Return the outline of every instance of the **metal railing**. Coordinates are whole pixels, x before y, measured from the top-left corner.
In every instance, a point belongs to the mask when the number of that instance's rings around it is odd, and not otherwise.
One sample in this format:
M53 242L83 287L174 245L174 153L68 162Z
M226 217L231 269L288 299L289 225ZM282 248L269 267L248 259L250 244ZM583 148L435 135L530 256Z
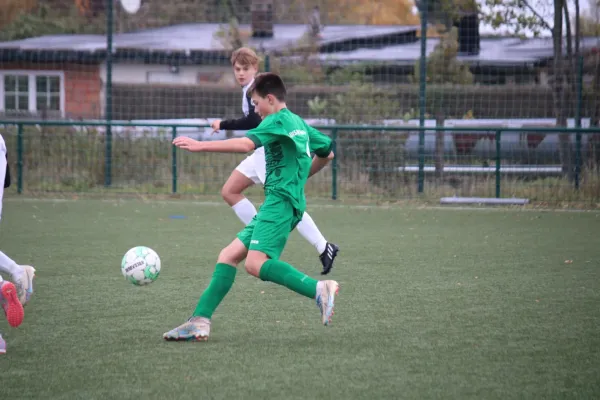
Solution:
M573 191L580 190L583 163L582 152L582 136L587 135L600 135L600 128L547 128L525 127L521 128L453 127L380 126L368 125L323 125L314 127L328 133L332 139L334 152L342 151L347 140L339 136L351 132L368 132L378 134L405 134L418 132L417 167L396 166L390 167L377 165L375 153L375 167L371 167L370 171L395 171L407 173L416 171L416 193L421 194L424 190L427 171L432 169L425 165L426 157L433 155L425 151L425 139L427 135L434 135L440 132L451 135L459 132L464 135L481 135L490 136L492 132L495 144L494 167L479 168L480 172L494 172L494 196L499 199L502 194L502 175L506 171L502 164L502 139L504 135L529 133L538 135L561 134L574 135L574 160L571 164L573 168L571 182ZM16 174L17 192L22 193L26 177L24 171L24 145L25 127L90 127L105 128L104 136L104 187L110 188L112 184L113 164L113 132L112 127L139 128L154 128L163 129L170 133L171 139L175 138L180 128L206 128L210 125L186 124L171 124L92 121L0 120L0 126L16 126ZM330 197L335 200L340 197L339 188L340 162L336 156L331 163L331 188ZM171 193L178 193L178 151L175 146L171 146L170 158L171 176ZM446 170L461 174L475 169L464 168L446 168ZM562 167L558 172L569 173Z

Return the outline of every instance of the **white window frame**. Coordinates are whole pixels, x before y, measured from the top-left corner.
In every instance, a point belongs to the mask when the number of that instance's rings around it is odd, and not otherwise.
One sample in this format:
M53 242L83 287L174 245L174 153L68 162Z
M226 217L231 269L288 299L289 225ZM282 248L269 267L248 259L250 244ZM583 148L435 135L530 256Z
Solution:
M37 102L36 77L42 76L59 77L59 110L61 117L65 117L65 75L63 71L49 70L0 70L0 112L6 112L5 107L5 95L4 80L5 76L28 76L28 112L37 113Z

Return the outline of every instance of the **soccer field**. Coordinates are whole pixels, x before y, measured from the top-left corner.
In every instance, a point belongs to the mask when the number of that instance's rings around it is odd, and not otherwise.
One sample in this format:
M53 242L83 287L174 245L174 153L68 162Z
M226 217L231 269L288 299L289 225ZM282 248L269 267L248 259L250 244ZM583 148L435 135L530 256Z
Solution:
M231 292L215 314L208 343L164 343L162 334L187 319L210 278L219 250L230 242L242 224L223 203L165 202L81 200L75 201L24 200L6 199L0 231L0 248L21 263L31 262L37 268L36 291L20 327L12 330L2 318L0 329L7 342L8 353L0 358L0 399L313 399L451 398L455 399L592 398L600 397L600 212L544 212L501 209L483 210L309 206L309 211L327 238L342 247L331 276L341 285L332 326L322 327L317 305L282 287L261 281L241 271ZM147 287L134 287L120 273L120 257L135 244L155 248L163 262L159 280ZM321 270L316 251L294 231L282 258L316 278Z

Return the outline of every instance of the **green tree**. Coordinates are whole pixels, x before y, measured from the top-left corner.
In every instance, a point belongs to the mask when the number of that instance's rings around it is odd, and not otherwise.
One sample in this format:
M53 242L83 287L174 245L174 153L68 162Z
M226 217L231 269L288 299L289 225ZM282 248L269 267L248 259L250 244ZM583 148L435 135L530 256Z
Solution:
M0 5L0 33L17 17L21 14L26 13L38 6L37 0L3 0Z
M469 69L468 65L459 61L457 57L459 48L458 39L458 32L456 28L451 28L451 30L442 37L427 60L426 67L426 79L428 83L473 84L473 76ZM420 60L417 60L414 70L414 81L419 83L420 75Z
M600 126L600 53L596 50L586 53L584 61L584 71L593 77L592 82L587 94L591 104L590 126ZM580 17L580 27L582 36L587 36L600 37L600 0L589 0L589 10ZM600 152L596 152L597 160L600 160Z
M405 162L405 146L407 134L403 132L385 132L373 130L339 131L338 136L337 158L346 180L350 182L361 182L366 178L381 190L392 195L405 186L405 175L396 171L397 167L403 166ZM402 114L397 94L392 90L379 87L371 82L360 69L352 70L339 69L327 78L332 84L343 83L344 91L327 99L315 98L308 102L311 112L319 116L326 116L335 120L337 124L362 125L381 125L385 119L397 118Z
M473 74L469 71L469 66L459 61L457 57L459 48L458 39L458 30L454 27L442 37L427 60L426 67L426 79L428 84L472 84L474 80ZM443 170L443 156L444 132L436 132L435 150L435 154L434 158L436 170L436 177L441 177ZM439 105L443 105L443 91L432 91L427 96L435 96L433 104ZM434 113L438 125L443 125L445 117L440 110L430 110ZM420 77L420 60L417 60L414 70L414 81L419 83Z
M445 27L446 31L450 29L460 16L463 13L479 12L479 8L478 3L474 0L427 0L426 2L422 0L416 0L415 3L419 10L422 10L423 5L427 5L427 18L428 22L432 23L440 24Z
M5 41L16 40L43 35L58 34L99 33L103 33L105 23L104 18L100 18L91 20L82 16L74 3L69 6L66 10L61 8L55 8L48 4L40 2L36 8L28 12L20 12L8 23L0 30L0 40Z
M569 99L574 93L574 71L580 43L579 0L574 0L576 25L574 35L566 0L485 0L486 10L483 14L483 19L495 28L502 27L511 31L516 34L521 34L528 31L537 36L544 31L552 33L553 45L552 82L556 127L566 127L569 108ZM573 157L569 134L559 134L559 152L564 173L572 180L574 176ZM564 57L563 40L566 35L566 57ZM552 21L545 16L552 15ZM576 41L573 48L573 37Z

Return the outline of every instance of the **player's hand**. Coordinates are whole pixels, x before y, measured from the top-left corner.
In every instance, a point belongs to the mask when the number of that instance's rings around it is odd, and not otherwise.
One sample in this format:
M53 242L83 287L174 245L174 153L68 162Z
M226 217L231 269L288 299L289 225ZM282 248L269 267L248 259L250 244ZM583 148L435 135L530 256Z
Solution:
M220 130L220 126L221 120L215 120L211 123L211 127L213 130L212 135Z
M202 142L184 136L180 136L175 138L172 143L174 145L179 148L193 152L197 152L202 151Z

